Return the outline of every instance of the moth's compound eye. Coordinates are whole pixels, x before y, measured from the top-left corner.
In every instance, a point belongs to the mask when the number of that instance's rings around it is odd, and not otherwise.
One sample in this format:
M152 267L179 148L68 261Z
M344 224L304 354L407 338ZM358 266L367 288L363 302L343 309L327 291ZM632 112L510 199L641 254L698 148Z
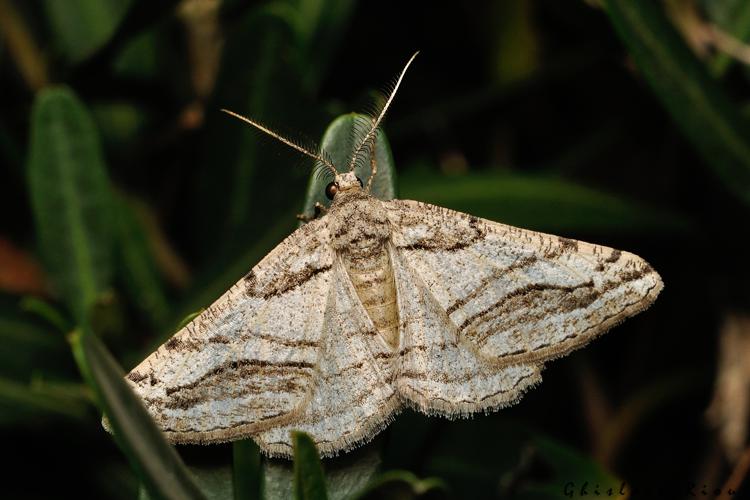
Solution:
M361 179L362 178L357 177L357 181L359 182L361 188L363 188L364 187L363 182Z
M325 194L326 196L329 200L333 200L334 197L337 193L339 188L337 184L335 182L331 182L326 186L325 190Z

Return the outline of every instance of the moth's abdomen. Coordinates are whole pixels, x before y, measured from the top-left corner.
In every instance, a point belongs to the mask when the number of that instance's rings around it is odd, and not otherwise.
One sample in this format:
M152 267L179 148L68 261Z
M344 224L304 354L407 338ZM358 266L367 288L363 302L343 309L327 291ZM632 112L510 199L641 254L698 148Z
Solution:
M398 329L399 322L394 277L388 252L384 244L380 243L374 248L361 254L351 253L343 256L344 264L358 296L373 323L384 340L391 348L395 349L399 346Z

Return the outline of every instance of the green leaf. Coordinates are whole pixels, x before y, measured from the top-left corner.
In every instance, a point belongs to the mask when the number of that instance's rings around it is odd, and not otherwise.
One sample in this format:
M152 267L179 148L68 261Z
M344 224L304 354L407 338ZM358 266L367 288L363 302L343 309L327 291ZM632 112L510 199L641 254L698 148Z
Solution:
M294 452L294 495L297 500L325 500L328 498L323 470L317 450L311 437L303 432L296 431L292 431L293 446Z
M188 470L198 486L205 496L206 500L230 500L233 494L232 475L231 467L227 464L222 463L208 465L204 464L198 465L188 465ZM141 486L139 496L139 500L153 500L153 498L148 492L145 487Z
M117 254L119 258L119 274L131 299L150 320L153 325L163 326L168 317L170 309L146 234L131 208L123 198L118 198L116 202L117 226Z
M159 63L159 48L164 45L160 38L160 34L156 29L152 29L133 36L124 46L120 52L114 59L112 64L114 73L119 77L146 80L156 77L160 68Z
M207 500L228 500L232 498L233 491L232 478L232 472L228 466L216 465L211 466L190 466L189 470L196 482L204 493Z
M36 422L44 423L46 418L60 416L72 419L82 419L87 415L89 402L84 391L84 387L79 385L49 384L40 382L29 385L0 377L0 425L4 426L17 425L28 425Z
M108 41L131 5L132 0L45 0L44 5L56 42L56 46L61 48L64 56L69 61L75 63L82 61L91 55Z
M112 253L110 191L98 135L88 111L72 92L64 87L45 89L37 97L33 105L28 166L28 180L39 248L45 267L58 292L73 312L79 322L85 321L88 310L109 285L112 267Z
M227 34L222 56L222 63L217 79L213 102L206 108L211 111L206 116L205 156L201 160L196 196L203 200L194 218L201 240L217 240L222 243L218 253L233 256L248 244L248 236L254 212L263 206L257 192L266 186L257 186L258 172L268 159L266 155L279 150L263 146L266 138L253 129L218 111L221 107L262 120L274 119L278 116L290 116L294 111L288 103L295 101L292 89L283 88L284 82L295 81L282 55L288 50L289 28L283 22L266 14L259 8L250 8ZM215 245L211 245L212 258L216 258L217 250ZM240 65L232 63L238 60L245 61Z
M631 53L639 70L643 73L662 104L669 112L677 125L701 154L705 162L730 190L747 203L750 203L750 126L740 113L737 107L723 91L716 80L710 76L703 64L697 59L667 19L659 3L651 0L605 0L606 10L619 35Z
M353 496L364 488L375 475L380 464L379 447L375 442L334 458L326 459L325 464L325 478L327 495L330 500L350 500ZM264 459L263 464L263 500L286 500L294 496L294 474L293 463L286 460L274 459Z
M203 308L186 315L178 322L176 327L172 333L179 331L201 314L205 309Z
M403 470L392 470L379 475L367 488L355 497L358 500L382 498L416 498L422 495L430 494L434 495L447 492L447 488L444 482L437 478L433 478L421 479L411 472Z
M681 216L600 191L582 186L558 177L514 174L502 172L475 172L451 176L428 173L411 172L400 176L401 197L431 203L492 220L520 227L562 234L601 232L611 234L616 233L625 234L635 232L681 233L690 229L690 223Z
M60 333L67 333L73 328L63 314L55 307L44 300L34 296L27 296L21 299L20 307L23 311L34 314L43 319L49 324L57 329Z
M359 114L351 113L337 117L329 126L323 136L321 143L321 149L325 151L339 171L345 171L353 155L356 145L353 140L356 136L355 131L366 130L371 118ZM396 197L396 175L394 162L389 143L384 132L379 129L375 145L375 160L377 164L377 173L372 185L372 195L382 200L390 200ZM330 202L325 195L325 187L332 179L328 176L316 172L311 175L302 214L312 217L315 213L315 204L319 203L329 207ZM369 180L371 172L371 166L369 161L358 164L355 170L356 174L366 186Z
M552 471L553 478L549 481L528 483L520 489L522 493L539 495L538 498L553 499L578 498L587 498L593 495L596 488L602 497L610 497L615 496L626 500L630 493L626 491L624 496L619 494L623 482L589 457L578 452L558 442L546 437L537 436L532 439L534 453L543 460ZM588 483L587 494L581 494L581 488L584 482Z
M746 42L750 41L750 3L745 0L724 0L720 1L712 0L705 0L702 2L706 13L710 20L714 22L720 29L742 42ZM725 52L718 52L710 63L710 68L714 76L720 77L724 75L734 59Z
M151 418L140 399L133 392L124 379L124 372L98 338L91 333L77 330L71 334L70 339L74 356L84 379L94 392L98 405L105 415L117 442L148 491L150 498L189 499L201 499L205 497L199 489L174 448L166 442L161 432Z
M275 2L267 5L266 11L277 16L285 21L289 26L294 36L295 59L302 73L301 78L303 88L311 94L315 94L321 81L327 70L331 59L335 53L346 30L347 24L355 7L355 3L347 0L301 0L295 3L289 2Z
M26 381L33 375L43 373L60 377L68 374L72 368L63 335L52 329L45 323L33 320L26 315L20 314L14 306L12 309L0 308L0 366L0 373L4 376L19 380Z
M245 439L236 441L232 443L233 455L233 467L232 471L234 500L252 500L261 499L262 487L261 457L259 448L251 439Z

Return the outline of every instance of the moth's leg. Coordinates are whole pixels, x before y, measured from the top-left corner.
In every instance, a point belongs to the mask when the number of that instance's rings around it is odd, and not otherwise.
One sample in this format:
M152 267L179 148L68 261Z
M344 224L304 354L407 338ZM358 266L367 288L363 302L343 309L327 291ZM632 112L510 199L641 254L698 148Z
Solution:
M327 213L327 207L317 201L314 206L314 213L312 216L305 214L297 214L296 218L304 223L309 222L319 217L321 214L324 215Z
M377 167L376 146L377 142L375 138L377 135L376 133L373 137L373 141L370 148L370 157L371 173L367 183L366 190L369 194L378 169Z

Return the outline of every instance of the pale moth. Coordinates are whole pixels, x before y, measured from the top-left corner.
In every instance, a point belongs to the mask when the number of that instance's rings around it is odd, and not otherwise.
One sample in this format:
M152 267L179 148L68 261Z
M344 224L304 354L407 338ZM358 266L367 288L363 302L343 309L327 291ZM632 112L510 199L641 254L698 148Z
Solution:
M544 363L580 348L615 325L651 305L663 287L660 277L640 256L606 247L521 229L415 201L400 200L382 201L370 195L376 163L365 186L353 173L357 162L371 157L376 132L415 54L405 66L380 110L362 132L348 166L334 165L327 154L302 147L247 118L236 116L319 162L334 178L325 190L332 202L326 213L297 229L221 297L130 372L126 377L168 439L175 443L214 443L251 437L268 456L292 456L291 429L310 433L323 456L333 456L372 439L403 407L450 418L490 412L517 402L525 391L540 382Z

